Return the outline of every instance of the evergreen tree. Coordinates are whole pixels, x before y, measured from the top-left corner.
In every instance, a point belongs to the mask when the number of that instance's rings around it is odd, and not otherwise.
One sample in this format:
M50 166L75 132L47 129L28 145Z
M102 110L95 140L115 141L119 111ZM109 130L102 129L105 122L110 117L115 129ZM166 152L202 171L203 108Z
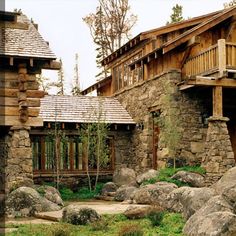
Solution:
M83 18L84 22L88 25L92 37L94 42L97 46L97 54L96 61L99 68L101 68L100 64L101 60L102 60L117 49L121 47L122 44L130 38L130 33L131 29L137 21L137 16L130 13L130 8L128 0L99 0L99 5L97 8L95 13L91 13ZM99 74L100 78L106 77L106 71L103 69Z
M79 57L77 52L75 55L75 61L74 74L75 72L74 76L74 80L72 89L71 93L72 91L72 95L76 96L80 95L81 90L80 89L79 74L79 66L78 59Z
M56 82L52 82L50 85L50 86L55 87L58 91L57 90L57 95L64 95L64 75L63 64L61 59L60 57L60 62L61 66L60 70L58 72L58 81Z
M170 23L168 20L167 24L179 22L185 19L183 18L182 13L183 7L180 5L176 4L172 9L172 13L170 17Z

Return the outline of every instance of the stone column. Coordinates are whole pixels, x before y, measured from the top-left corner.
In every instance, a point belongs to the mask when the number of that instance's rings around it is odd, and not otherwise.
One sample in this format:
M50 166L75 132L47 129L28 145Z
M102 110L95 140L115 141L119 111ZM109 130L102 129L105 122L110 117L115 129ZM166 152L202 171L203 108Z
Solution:
M235 166L235 161L229 134L228 131L226 122L230 120L225 117L211 117L207 120L209 121L206 140L205 147L205 153L204 157L202 161L202 165L206 170L206 184L209 185L216 182L227 170Z
M30 140L29 133L30 128L22 126L23 127L11 127L6 139L7 144L6 163L5 174L6 172L6 193L21 186L33 186L33 174L32 153Z

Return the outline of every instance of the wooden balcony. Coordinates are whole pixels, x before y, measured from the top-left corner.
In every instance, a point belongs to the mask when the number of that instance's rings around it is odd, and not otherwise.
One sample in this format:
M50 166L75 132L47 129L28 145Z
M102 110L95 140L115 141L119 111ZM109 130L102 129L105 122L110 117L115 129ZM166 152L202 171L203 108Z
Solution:
M227 73L236 73L236 43L227 42L223 39L219 39L217 44L216 44L194 56L186 60L186 62L183 67L182 71L184 79L192 79L197 77L195 76L212 76L218 78L225 76Z

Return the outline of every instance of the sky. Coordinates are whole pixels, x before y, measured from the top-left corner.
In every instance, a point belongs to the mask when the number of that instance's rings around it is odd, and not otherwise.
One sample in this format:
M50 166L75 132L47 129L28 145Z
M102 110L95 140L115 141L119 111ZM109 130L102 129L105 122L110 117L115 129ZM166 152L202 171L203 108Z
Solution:
M79 76L81 89L84 89L96 82L95 76L98 72L96 65L96 47L92 40L88 26L83 22L82 18L95 11L98 4L98 0L5 0L5 10L12 11L16 8L21 9L23 13L27 15L29 19L33 19L39 26L39 31L43 38L48 41L51 49L57 57L62 59L66 86L66 94L70 93L74 76L75 58L75 53L79 54ZM133 37L142 32L165 25L169 18L172 12L172 8L175 4L179 4L183 6L183 14L184 18L198 16L222 9L225 2L229 2L231 0L129 0L132 13L138 15L138 20L131 33ZM43 74L54 82L57 78L57 73L54 71L44 71Z

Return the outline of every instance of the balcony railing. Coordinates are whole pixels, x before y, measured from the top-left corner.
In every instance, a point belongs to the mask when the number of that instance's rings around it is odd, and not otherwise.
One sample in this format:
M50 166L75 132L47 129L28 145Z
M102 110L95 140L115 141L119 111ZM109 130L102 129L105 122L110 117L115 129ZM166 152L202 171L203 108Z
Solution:
M236 69L236 43L232 43L228 42L226 43L224 39L220 39L217 44L214 45L194 56L186 60L186 62L183 67L183 74L185 78L188 78L193 77L199 75L207 75L219 72L220 73L222 73L228 69Z

